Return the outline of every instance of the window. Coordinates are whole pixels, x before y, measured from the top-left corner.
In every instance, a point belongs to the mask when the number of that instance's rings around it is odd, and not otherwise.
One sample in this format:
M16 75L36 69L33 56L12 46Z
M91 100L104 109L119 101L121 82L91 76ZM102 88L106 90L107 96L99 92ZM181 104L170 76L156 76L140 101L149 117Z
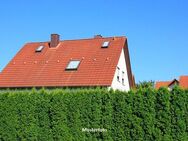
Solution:
M118 68L117 66L117 80L120 81L120 75L119 77L120 70L119 66Z
M105 43L104 41L101 47L104 48L108 48L109 44L109 41L105 41Z
M68 65L67 64L66 70L77 70L80 63L80 61L78 60L71 60Z
M44 46L40 46L34 51L37 52L41 52L43 50Z
M124 86L124 71L122 71L122 83Z

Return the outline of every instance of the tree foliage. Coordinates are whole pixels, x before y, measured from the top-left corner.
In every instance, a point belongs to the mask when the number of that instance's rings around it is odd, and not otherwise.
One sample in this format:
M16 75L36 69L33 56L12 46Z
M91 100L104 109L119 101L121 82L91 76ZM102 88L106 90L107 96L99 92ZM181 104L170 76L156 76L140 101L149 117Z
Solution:
M139 82L137 85L136 83L136 88L139 89L150 88L154 88L154 81L150 80L151 81L147 81Z

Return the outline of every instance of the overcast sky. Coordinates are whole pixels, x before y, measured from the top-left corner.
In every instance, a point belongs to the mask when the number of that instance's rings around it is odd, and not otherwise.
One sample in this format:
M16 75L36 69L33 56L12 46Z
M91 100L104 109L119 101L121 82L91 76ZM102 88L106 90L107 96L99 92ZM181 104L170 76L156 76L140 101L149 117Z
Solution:
M131 59L132 70L135 75L136 81L161 80L168 80L179 77L181 75L188 75L188 0L108 0L40 0L6 0L0 2L0 72L13 57L23 46L26 42L49 41L51 33L57 33L61 35L61 40L70 39L91 38L96 34L100 34L107 37L110 36L126 36L128 40L129 51Z

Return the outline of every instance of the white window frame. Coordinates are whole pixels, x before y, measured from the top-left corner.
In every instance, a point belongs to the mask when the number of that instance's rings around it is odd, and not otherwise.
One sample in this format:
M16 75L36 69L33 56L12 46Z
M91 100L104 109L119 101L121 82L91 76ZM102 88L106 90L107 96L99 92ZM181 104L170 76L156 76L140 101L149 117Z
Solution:
M80 64L80 60L70 60L66 67L66 70L77 70Z
M120 82L120 69L121 68L117 67L117 81Z
M108 47L110 43L109 41L104 41L101 47L104 48L108 48Z
M122 71L122 84L125 85L125 73L126 72Z
M41 52L44 48L44 46L42 45L38 47L35 51L36 52Z

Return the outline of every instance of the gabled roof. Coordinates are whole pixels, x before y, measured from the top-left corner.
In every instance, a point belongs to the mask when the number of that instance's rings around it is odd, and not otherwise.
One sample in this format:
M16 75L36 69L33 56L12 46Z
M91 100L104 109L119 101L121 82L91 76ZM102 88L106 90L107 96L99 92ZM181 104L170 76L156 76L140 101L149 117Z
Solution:
M179 85L179 81L175 79L171 81L168 86L169 87L173 85Z
M184 88L188 88L188 76L180 76L179 83L180 87Z
M59 43L57 47L51 48L49 46L49 42L43 42L27 43L16 55L8 64L1 73L0 78L0 87L48 87L77 86L110 86L114 75L115 71L122 49L126 50L125 51L125 55L128 59L126 59L126 63L128 68L128 74L130 86L133 84L132 75L129 57L126 37L112 37L104 38L99 38L84 39L74 40L64 40ZM79 60L80 62L78 69L76 71L74 70L67 71L65 70L68 64L72 60ZM104 41L109 41L110 43L108 48L100 48ZM40 46L44 46L41 52L36 52L36 49Z
M157 81L155 85L155 88L158 89L161 87L169 87L174 84L176 84L183 88L188 88L188 76L180 76L179 79L179 81L175 79L171 81Z
M161 87L169 87L173 85L176 85L177 84L178 86L179 82L179 81L175 79L171 81L157 81L155 85L155 88L158 89Z

